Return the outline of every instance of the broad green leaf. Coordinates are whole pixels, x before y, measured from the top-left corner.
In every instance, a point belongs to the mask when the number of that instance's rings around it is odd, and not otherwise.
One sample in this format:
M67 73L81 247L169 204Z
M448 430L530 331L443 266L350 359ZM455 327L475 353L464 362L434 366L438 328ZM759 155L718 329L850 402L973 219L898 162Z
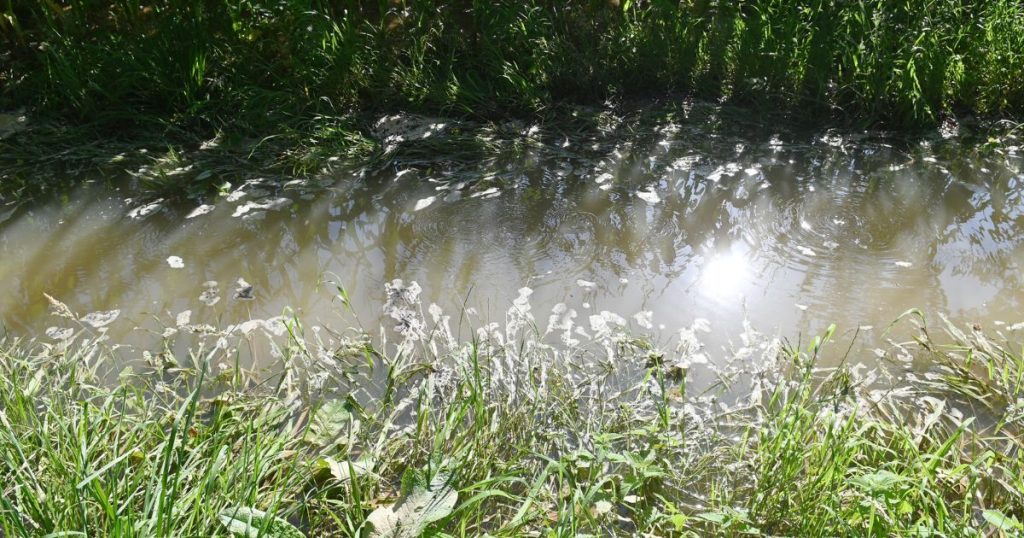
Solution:
M232 535L248 538L305 538L305 534L285 520L269 515L262 511L246 507L237 507L223 510L218 517L221 522Z
M880 493L892 491L894 486L903 480L898 474L883 470L872 473L867 473L854 478L850 482L871 493Z
M312 470L314 477L318 480L325 480L329 478L341 483L349 482L354 472L354 476L361 476L371 472L374 465L372 461L365 459L352 462L340 461L330 457L324 457L315 461Z
M358 431L360 423L349 410L345 400L329 400L317 409L313 416L309 427L307 439L318 445L324 445L335 443L346 445L350 442L349 435Z
M418 538L429 524L437 521L451 514L457 501L458 493L447 484L448 477L443 473L438 473L427 487L418 486L391 506L378 508L371 513L366 522L370 527L368 537L373 538Z
M992 509L982 511L983 518L989 523L1000 530L1005 531L1024 531L1024 524L1018 521L1015 517L1007 515L998 510Z

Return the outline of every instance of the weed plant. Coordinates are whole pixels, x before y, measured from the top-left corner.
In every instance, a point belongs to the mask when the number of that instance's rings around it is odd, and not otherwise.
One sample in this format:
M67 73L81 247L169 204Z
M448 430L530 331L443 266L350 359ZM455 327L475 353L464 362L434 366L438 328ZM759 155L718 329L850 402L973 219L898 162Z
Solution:
M372 341L360 331L307 330L295 319L279 318L261 325L279 324L275 368L259 371L242 368L239 352L212 328L188 354L146 353L147 362L123 369L123 352L57 302L57 310L71 330L55 345L7 337L0 347L0 528L6 536L419 536L741 535L842 536L1014 536L1024 532L1024 487L1020 451L1022 357L1008 346L981 334L947 326L948 346L938 346L922 325L917 341L896 346L890 354L923 354L935 364L924 377L885 377L863 371L850 356L837 368L819 368L832 330L802 350L751 332L734 357L713 367L728 391L690 393L686 373L702 365L688 362L693 342L663 350L623 330L613 314L597 316L584 342L561 320L541 332L523 296L508 312L505 323L482 325L473 337L455 338L443 313L419 311L415 285L390 284L387 311L397 324L397 339Z

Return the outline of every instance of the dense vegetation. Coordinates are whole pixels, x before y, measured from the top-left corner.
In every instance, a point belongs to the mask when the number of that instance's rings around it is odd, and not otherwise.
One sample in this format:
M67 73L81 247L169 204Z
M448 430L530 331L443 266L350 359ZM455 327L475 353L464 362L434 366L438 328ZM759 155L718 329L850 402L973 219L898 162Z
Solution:
M68 181L59 174L40 173L58 156L74 177L142 150L171 151L171 157L217 142L217 151L231 155L203 169L245 161L264 171L278 166L285 174L317 172L330 159L366 161L381 145L373 123L383 115L398 112L487 121L513 119L565 121L567 108L685 96L785 114L793 121L886 125L903 128L933 126L955 116L1008 117L1024 111L1024 7L1018 0L784 1L758 0L740 2L641 0L548 1L392 0L368 1L255 0L241 2L176 0L137 1L63 0L0 3L0 113L29 114L32 128L7 137L0 120L0 199L24 200ZM212 191L214 182L178 184L166 195ZM145 163L123 162L122 170L132 170Z
M402 333L396 341L372 343L363 333L310 330L291 318L253 323L278 333L275 366L261 373L240 367L238 348L259 349L255 333L239 341L235 332L179 323L165 332L165 343L113 376L126 351L107 344L96 320L53 302L64 326L47 332L59 342L49 344L13 339L0 341L0 528L5 536L360 536L416 537L421 534L467 536L702 535L871 536L998 536L1024 533L1024 488L1021 449L1023 358L994 339L948 327L955 346L941 349L921 330L918 343L893 347L888 354L897 364L912 352L932 361L923 377L895 378L864 370L852 356L836 368L818 369L822 356L843 352L829 345L831 331L802 352L750 331L727 362L700 362L699 323L681 332L677 347L661 348L619 329L614 315L605 314L587 342L555 319L545 334L566 333L560 344L547 344L524 301L509 310L506 325L487 325L465 342L453 337L448 318L433 309L426 320L400 291L388 300ZM686 385L689 371L713 369L722 382L717 390L691 394ZM205 338L188 353L173 351L175 334Z
M403 109L487 117L540 112L559 102L599 102L609 97L681 92L766 107L829 112L904 125L935 121L943 111L958 110L988 114L1020 113L1024 103L1024 5L1014 0L799 1L749 0L744 2L631 0L477 2L469 0L391 0L369 1L257 0L241 2L64 0L56 2L7 2L3 12L3 107L24 106L69 120L115 126L158 119L255 128L269 134L280 124L294 125L317 117L378 109Z

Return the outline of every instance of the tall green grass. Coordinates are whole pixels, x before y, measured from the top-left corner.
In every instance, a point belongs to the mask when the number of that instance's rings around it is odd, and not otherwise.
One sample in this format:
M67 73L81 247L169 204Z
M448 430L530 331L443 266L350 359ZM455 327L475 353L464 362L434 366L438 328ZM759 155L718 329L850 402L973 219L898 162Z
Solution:
M932 126L956 116L1007 117L1024 111L1024 6L1013 0L800 1L638 0L523 1L425 0L333 1L322 0L158 1L52 0L0 3L0 113L28 113L28 128L0 139L0 202L16 203L82 180L114 177L131 166L108 166L141 149L201 154L221 171L227 162L299 174L315 173L339 156L362 165L376 157L373 123L383 115L400 112L455 119L569 122L582 106L648 102L649 97L689 97L731 104L804 123L882 124L903 129ZM178 179L161 183L158 194L200 196L216 188L215 182L185 182ZM214 138L221 143L212 151L202 149Z
M395 302L404 340L374 343L354 330L326 338L288 320L289 339L278 342L280 363L263 373L242 369L232 347L204 347L173 358L169 351L110 377L123 363L119 352L84 325L69 342L50 344L7 338L0 345L0 528L6 536L357 536L478 535L507 536L654 535L667 536L1014 536L1024 532L1024 490L1021 451L1021 355L978 333L966 335L951 327L952 347L939 347L924 333L914 350L937 364L927 379L871 382L854 368L818 369L831 332L804 351L769 345L760 359L720 371L734 400L688 393L683 358L624 333L595 336L596 348L546 344L522 308L510 311L507 327L490 326L468 341L455 340L442 317L428 330L413 311Z
M300 0L230 2L66 0L7 4L0 20L6 57L3 106L26 105L70 119L114 125L144 122L152 118L263 128L323 114L394 108L485 116L538 113L560 102L598 102L612 96L627 97L676 92L801 113L826 112L905 126L936 121L947 110L1001 115L1020 113L1024 104L1024 8L1015 0L783 1L772 0L722 1L612 0L485 2L470 0L391 0L344 2Z

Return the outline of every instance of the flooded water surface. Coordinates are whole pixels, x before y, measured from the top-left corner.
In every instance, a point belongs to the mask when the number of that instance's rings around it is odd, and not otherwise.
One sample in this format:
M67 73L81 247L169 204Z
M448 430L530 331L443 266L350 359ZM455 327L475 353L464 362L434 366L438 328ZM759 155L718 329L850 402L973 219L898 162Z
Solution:
M831 323L868 350L878 346L889 323L909 308L1005 331L1020 330L1024 252L1024 173L1015 147L983 148L941 136L905 141L874 134L779 130L770 125L727 124L708 114L647 125L640 133L613 129L601 136L576 136L550 127L518 130L515 149L449 161L443 154L401 159L373 169L335 171L285 184L255 178L206 201L172 202L126 201L123 192L98 186L19 212L0 228L0 316L10 331L36 335L57 324L49 313L48 293L79 313L119 310L110 335L139 341L187 313L187 323L229 324L281 315L291 308L306 325L346 326L337 287L343 285L362 324L374 333L380 325L385 284L395 279L418 282L424 304L436 303L455 316L467 309L476 322L503 320L508 307L526 286L538 321L554 308L576 310L580 324L603 311L616 312L636 330L667 339L680 328L707 319L709 347L725 346L747 323L761 331L794 339L821 331Z

